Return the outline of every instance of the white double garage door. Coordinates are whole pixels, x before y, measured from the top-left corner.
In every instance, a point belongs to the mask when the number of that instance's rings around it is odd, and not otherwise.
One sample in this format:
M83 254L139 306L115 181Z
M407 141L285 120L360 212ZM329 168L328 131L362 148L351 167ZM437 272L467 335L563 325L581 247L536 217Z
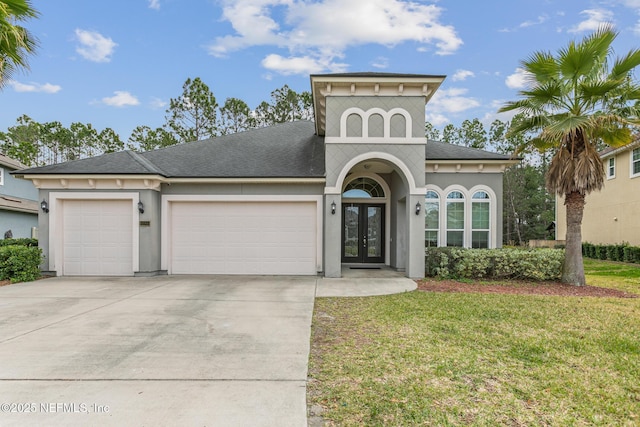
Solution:
M262 275L316 275L321 263L319 258L321 237L320 200L283 200L278 201L242 200L163 200L161 232L161 268L172 274L239 274ZM139 270L139 251L154 250L143 246L149 242L139 239L141 215L136 211L137 199L123 200L61 200L62 230L58 274L69 275L132 275Z

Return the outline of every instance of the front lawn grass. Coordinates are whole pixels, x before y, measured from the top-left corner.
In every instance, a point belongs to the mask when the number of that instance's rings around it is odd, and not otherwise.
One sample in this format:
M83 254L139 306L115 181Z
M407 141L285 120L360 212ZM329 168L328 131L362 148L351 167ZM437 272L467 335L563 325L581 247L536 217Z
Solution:
M325 409L321 416L331 425L479 425L554 425L640 425L640 299L414 292L390 296L359 298L317 298L312 329L312 347L309 370L308 403ZM630 292L640 293L640 275L623 264L589 260L586 264L589 284L614 287Z

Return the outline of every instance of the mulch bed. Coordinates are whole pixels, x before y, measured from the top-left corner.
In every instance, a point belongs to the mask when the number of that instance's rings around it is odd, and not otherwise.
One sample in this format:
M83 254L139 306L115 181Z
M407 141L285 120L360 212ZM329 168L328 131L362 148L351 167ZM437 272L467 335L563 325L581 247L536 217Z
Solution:
M0 286L3 286L11 284L12 283L8 280L3 280L1 281L0 282Z
M570 285L558 282L546 282L533 284L529 282L510 281L506 284L486 282L481 284L472 283L465 283L452 280L445 280L425 279L418 282L418 289L422 291L431 292L452 292L475 293L514 294L567 296L590 297L636 298L640 295L633 294L618 290L591 286L578 286Z

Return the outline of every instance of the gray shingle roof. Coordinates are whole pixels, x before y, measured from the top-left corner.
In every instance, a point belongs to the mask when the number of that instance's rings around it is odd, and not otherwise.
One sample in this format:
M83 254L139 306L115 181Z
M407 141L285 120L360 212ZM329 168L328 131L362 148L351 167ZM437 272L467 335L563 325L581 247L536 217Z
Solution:
M107 154L91 158L24 170L20 174L154 174L174 178L207 177L213 178L296 177L302 178L313 177L324 177L324 146L323 139L314 135L314 123L309 121L298 121L195 142L186 143L144 153L137 153L129 151Z
M138 174L163 176L169 178L321 178L325 176L325 154L324 139L314 134L314 123L310 121L296 121L200 141L181 144L143 153L128 151L106 154L91 158L23 170L20 174L62 174L66 175L85 174L133 175ZM426 160L511 160L510 156L429 140L425 148Z
M486 151L453 144L439 142L431 140L428 140L425 151L426 151L426 160L476 160L480 161L493 160L515 160L510 156Z

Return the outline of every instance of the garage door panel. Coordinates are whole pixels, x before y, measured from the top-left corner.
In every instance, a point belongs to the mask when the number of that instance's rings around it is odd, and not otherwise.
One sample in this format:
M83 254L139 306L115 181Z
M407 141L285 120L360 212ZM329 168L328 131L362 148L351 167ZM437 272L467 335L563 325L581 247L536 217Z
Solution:
M133 249L132 200L64 200L63 205L63 240L62 245L63 275L133 275Z
M175 274L316 274L316 250L317 227L315 202L286 202L282 203L268 202L172 202L171 206L170 257L170 271Z

